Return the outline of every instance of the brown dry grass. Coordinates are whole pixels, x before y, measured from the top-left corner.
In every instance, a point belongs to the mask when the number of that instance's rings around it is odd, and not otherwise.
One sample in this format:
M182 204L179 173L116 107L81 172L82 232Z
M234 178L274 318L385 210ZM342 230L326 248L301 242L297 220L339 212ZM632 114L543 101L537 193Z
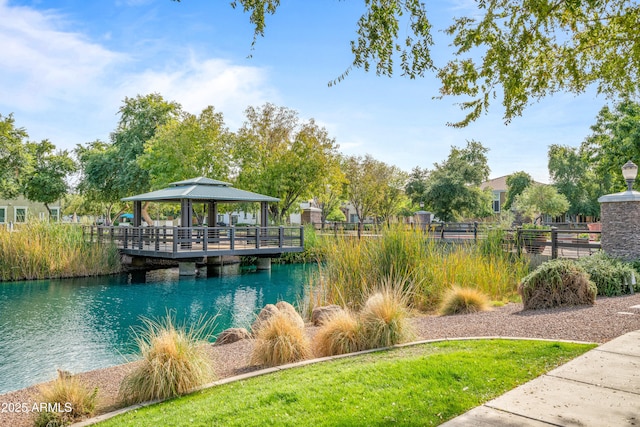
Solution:
M290 363L310 358L312 354L310 344L304 332L291 319L287 314L278 311L255 332L256 341L251 358L251 363L255 365L274 366Z
M314 339L314 351L319 356L327 356L343 354L359 351L362 347L362 328L360 323L355 315L348 311L338 311L332 315L329 319L320 326Z
M454 286L444 295L439 311L439 313L445 315L466 314L489 310L490 309L488 297L483 293L477 289Z

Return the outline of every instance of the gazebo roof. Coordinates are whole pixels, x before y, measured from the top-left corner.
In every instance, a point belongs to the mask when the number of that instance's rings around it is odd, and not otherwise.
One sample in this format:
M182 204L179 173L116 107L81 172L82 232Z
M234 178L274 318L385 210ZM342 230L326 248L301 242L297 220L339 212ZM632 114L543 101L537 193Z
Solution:
M199 177L192 179L171 183L168 188L121 199L123 201L162 201L166 202L177 201L184 199L206 201L229 202L277 202L281 199L234 188L229 183L211 179L204 177Z

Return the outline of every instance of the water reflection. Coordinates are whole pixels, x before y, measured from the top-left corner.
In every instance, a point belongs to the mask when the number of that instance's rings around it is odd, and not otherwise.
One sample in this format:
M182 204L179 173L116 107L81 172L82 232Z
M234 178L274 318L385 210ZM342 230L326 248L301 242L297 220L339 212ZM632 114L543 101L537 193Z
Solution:
M249 327L257 311L266 304L284 300L294 303L301 297L310 267L274 265L272 271L244 271L240 274L215 277L179 278L177 270L158 270L147 274L145 283L133 281L128 276L6 283L0 283L0 394L55 377L57 368L75 372L80 372L121 363L134 356L131 327L140 326L140 316L160 318L169 310L175 312L177 322L194 323L202 316L216 316L214 335L227 327Z

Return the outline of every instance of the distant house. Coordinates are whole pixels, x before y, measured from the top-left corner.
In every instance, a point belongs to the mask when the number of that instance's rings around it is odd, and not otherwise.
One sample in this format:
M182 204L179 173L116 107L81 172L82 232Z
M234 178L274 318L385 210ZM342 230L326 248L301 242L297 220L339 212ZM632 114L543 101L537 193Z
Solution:
M488 188L492 190L493 197L492 202L492 206L494 214L498 214L502 212L504 203L506 202L506 195L508 188L506 181L510 175L506 175L492 179L491 179L480 184L480 189L484 190ZM539 184L543 184L535 181L532 183Z
M49 214L44 204L30 201L22 197L14 199L0 199L0 225L25 223L30 220L37 219L42 220L49 219ZM50 206L51 212L51 219L55 221L60 221L61 215L61 210L59 202Z

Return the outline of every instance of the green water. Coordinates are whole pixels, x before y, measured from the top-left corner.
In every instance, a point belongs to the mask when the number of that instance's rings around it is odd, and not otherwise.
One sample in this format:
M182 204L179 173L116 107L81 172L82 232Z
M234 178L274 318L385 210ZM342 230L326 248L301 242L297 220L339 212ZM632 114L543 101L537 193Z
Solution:
M264 305L282 300L294 303L302 296L308 275L314 268L302 265L274 265L271 271L244 271L240 274L209 278L179 278L176 270L160 270L147 273L145 283L136 283L127 275L91 278L5 283L0 283L0 394L52 379L56 377L56 368L76 373L119 364L135 358L135 349L132 343L132 328L141 325L140 317L163 317L169 309L174 311L177 322L196 322L200 317L217 315L214 334L230 327L250 327L255 315Z

